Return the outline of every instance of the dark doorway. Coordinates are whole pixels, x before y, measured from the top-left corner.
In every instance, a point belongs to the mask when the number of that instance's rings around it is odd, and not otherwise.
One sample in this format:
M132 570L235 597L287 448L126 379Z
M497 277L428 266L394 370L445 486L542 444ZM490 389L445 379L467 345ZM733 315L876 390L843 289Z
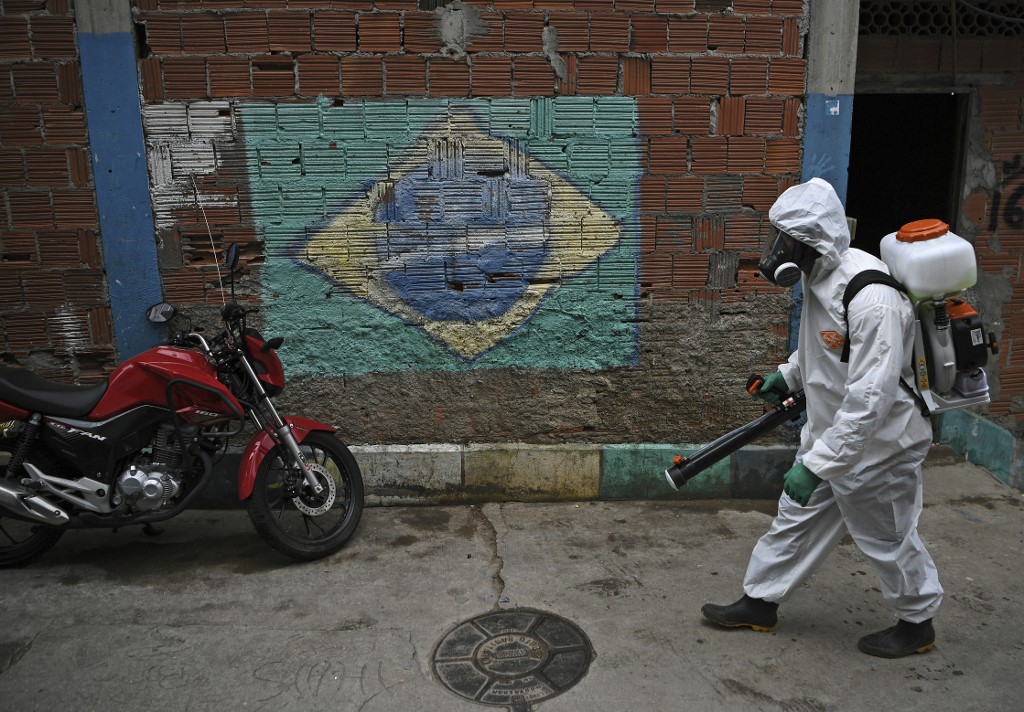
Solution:
M881 238L910 221L927 218L939 218L955 229L959 208L968 96L964 94L943 93L939 94L856 94L854 100L847 205L847 215L857 219L854 246L876 255Z

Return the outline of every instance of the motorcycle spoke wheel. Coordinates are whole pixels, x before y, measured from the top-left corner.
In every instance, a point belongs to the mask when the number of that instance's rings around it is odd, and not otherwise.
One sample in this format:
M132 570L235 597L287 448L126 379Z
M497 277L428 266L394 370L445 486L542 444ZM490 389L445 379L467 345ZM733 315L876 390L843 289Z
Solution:
M341 548L357 527L363 509L363 483L357 463L348 448L334 436L324 432L313 432L307 436L300 449L322 489L321 493L314 493L294 470L287 467L282 453L275 449L266 456L258 469L252 494L247 501L249 515L257 531L272 547L290 557L302 560L314 560L331 554Z
M48 551L63 536L64 530L11 517L0 517L0 568L4 568L22 565Z

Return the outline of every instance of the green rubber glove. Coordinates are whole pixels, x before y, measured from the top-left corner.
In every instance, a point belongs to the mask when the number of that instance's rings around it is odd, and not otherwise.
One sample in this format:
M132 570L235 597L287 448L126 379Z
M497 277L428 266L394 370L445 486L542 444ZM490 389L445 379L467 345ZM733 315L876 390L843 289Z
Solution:
M818 477L801 463L796 463L784 476L784 492L792 499L802 506L806 506L813 492L823 480Z
M780 371L776 371L767 376L764 383L761 388L753 397L760 398L773 405L779 405L784 397L791 392Z

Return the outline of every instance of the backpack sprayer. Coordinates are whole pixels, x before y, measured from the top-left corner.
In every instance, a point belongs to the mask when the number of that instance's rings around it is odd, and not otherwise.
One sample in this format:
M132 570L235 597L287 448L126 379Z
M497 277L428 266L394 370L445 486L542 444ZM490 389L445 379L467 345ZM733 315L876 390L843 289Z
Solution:
M871 270L852 279L843 297L844 310L859 290L871 283L887 284L907 294L914 307L913 384L902 383L914 396L925 416L956 409L986 404L990 401L987 379L984 369L989 353L998 354L998 345L993 333L986 335L980 315L962 296L961 291L977 283L977 271L973 245L948 230L947 224L934 218L909 223L896 232L885 236L880 243L881 256L892 276ZM796 420L805 409L804 392L780 394L781 403L760 417L717 439L688 457L677 456L665 474L671 486L677 489L708 467L787 420ZM754 373L747 382L747 390L753 395L759 394L764 378ZM848 338L841 361L848 360L849 342Z
M973 245L948 230L948 224L934 218L909 223L896 232L885 236L880 243L880 252L893 277L903 284L914 306L916 321L913 359L915 378L913 388L926 414L936 414L955 409L986 404L990 401L987 379L984 369L989 353L998 354L998 344L993 333L986 334L980 315L962 296L961 291L977 283L977 271Z

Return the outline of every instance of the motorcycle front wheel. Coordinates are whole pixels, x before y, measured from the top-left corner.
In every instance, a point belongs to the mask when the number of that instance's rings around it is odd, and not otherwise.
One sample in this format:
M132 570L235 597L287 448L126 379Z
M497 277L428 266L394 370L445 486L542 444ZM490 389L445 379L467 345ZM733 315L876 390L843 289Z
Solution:
M290 557L301 560L315 560L329 555L339 550L355 531L363 510L363 484L359 467L347 446L329 433L316 431L308 434L299 448L324 490L315 494L305 484L302 475L287 465L283 449L276 448L268 453L258 468L252 493L247 502L248 513L258 533L274 549Z

